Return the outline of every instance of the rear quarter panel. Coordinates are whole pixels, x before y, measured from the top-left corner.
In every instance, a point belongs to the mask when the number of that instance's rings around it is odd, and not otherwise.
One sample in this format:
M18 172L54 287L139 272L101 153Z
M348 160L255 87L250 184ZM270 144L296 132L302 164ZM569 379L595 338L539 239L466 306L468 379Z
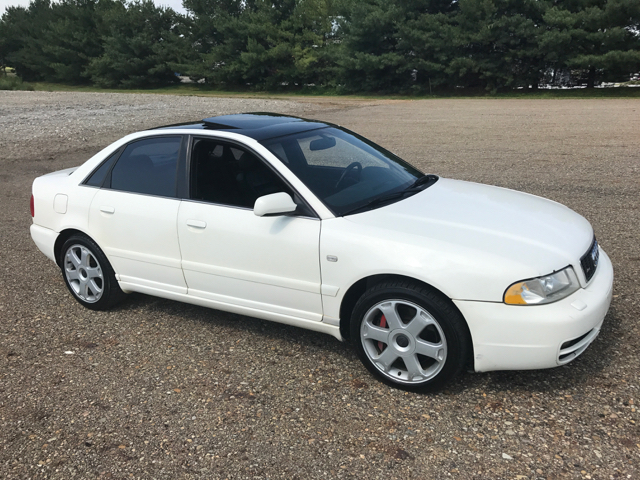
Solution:
M34 197L34 213L33 224L57 233L67 229L75 229L87 233L89 207L94 196L98 189L77 185L81 180L75 174L75 169L67 169L42 176L35 179L32 188L32 193Z

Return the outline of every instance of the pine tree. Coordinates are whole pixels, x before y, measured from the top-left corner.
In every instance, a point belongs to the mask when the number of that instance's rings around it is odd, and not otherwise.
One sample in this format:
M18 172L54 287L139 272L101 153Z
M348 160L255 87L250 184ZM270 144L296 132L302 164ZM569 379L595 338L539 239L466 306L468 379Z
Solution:
M0 31L0 38L4 38L1 44L5 52L1 55L6 58L7 64L15 68L17 74L25 80L30 81L38 81L50 78L53 73L48 67L48 60L44 50L46 42L43 37L49 23L54 18L50 0L33 0L27 8L19 7L9 7L3 16Z
M208 83L232 86L250 86L256 88L274 88L312 83L324 83L328 77L326 73L331 67L331 63L323 47L328 47L328 42L332 37L331 0L226 1L212 0L185 0L185 6L192 14L190 30L194 35L193 45L198 52L198 58L188 70L191 77L205 78Z
M447 71L458 84L469 87L481 87L493 91L507 88L532 86L536 88L546 68L544 56L538 49L537 39L543 30L542 18L547 8L547 2L535 0L461 0L459 13L456 18L458 36L455 40L456 52Z
M46 76L49 81L73 84L87 82L86 69L92 59L100 56L103 51L101 35L102 23L105 14L120 3L112 0L64 0L60 3L52 5L53 21L49 22L42 35L43 43L42 50L47 59L47 69L50 73Z
M341 73L341 78L348 90L355 91L373 91L388 92L405 90L411 86L412 79L406 56L401 46L398 32L400 23L404 20L404 12L398 2L383 0L355 0L344 5L340 22L341 31L344 38L338 61Z
M175 34L176 16L173 10L155 6L151 0L143 0L130 3L127 7L121 5L106 12L104 19L105 25L110 26L102 38L104 51L102 55L91 60L86 73L96 85L103 87L139 88L165 84L179 81L170 64L176 60L170 47L174 43L169 39Z
M558 69L574 69L574 83L586 83L587 87L593 88L597 80L617 80L628 79L628 75L640 69L640 40L638 27L640 23L640 3L636 0L574 0L559 3L548 10L543 19L548 29L540 39L540 49L545 52L549 64Z

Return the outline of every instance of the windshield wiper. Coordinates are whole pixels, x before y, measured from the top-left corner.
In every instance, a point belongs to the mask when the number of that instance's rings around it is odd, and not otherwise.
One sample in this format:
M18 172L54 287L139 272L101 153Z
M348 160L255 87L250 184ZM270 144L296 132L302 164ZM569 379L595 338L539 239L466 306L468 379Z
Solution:
M376 198L360 206L347 211L342 214L343 216L355 213L358 211L367 209L386 202L393 199L402 197L406 195L413 192L404 191L396 192Z
M404 191L409 191L414 189L420 187L426 188L436 182L439 178L437 175L428 174L420 177Z
M359 211L369 209L392 200L417 193L423 190L437 181L439 177L435 175L424 175L416 180L416 181L404 190L390 193L374 199L364 204L342 213L342 216L353 214Z

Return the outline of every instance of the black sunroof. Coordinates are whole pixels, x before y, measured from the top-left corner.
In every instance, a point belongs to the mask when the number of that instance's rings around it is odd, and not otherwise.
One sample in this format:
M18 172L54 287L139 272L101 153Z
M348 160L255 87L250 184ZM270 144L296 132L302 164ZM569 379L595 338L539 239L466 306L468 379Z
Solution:
M242 134L259 141L300 132L323 128L335 125L327 123L274 113L267 113L257 112L217 116L204 119L199 123L188 123L171 125L158 128L185 129L196 129L230 131Z
M207 118L202 121L208 125L215 125L222 129L226 128L239 129L243 129L253 130L268 127L279 124L297 122L306 122L306 120L301 118L273 113L260 112L249 113L226 115Z
M333 125L327 123L290 116L273 113L247 113L243 114L227 115L208 118L203 120L204 127L208 129L225 130L235 131L259 141L300 132L318 129Z

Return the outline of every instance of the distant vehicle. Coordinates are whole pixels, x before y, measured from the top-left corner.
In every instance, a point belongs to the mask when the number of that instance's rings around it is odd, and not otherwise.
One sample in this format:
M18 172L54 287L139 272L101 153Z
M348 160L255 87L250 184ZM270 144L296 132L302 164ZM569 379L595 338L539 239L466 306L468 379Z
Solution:
M612 263L596 241L591 225L584 218L558 203L516 191L426 175L385 149L348 130L332 124L273 114L243 114L208 118L192 124L170 126L131 134L107 147L80 166L39 177L33 183L31 236L40 250L59 265L68 289L78 302L90 309L108 309L132 291L294 325L351 340L367 369L387 384L411 390L434 389L453 378L467 363L477 371L549 368L568 363L582 353L598 334L611 301L613 277Z

